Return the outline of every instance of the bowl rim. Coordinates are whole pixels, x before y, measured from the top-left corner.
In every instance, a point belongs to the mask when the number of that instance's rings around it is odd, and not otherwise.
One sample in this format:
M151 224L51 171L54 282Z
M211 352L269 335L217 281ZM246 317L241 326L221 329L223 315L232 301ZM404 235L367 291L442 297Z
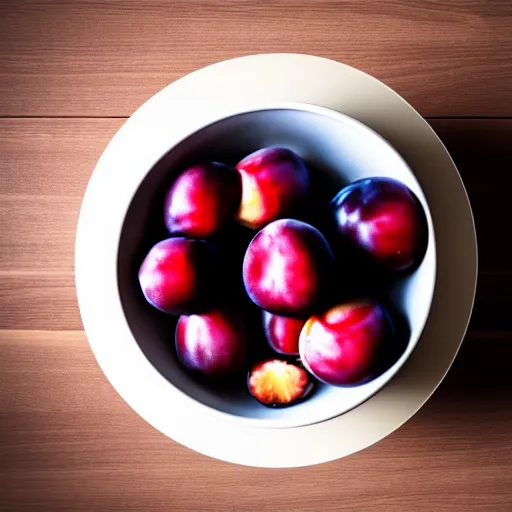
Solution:
M420 193L414 192L422 204L428 224L428 243L432 252L432 277L429 288L425 293L427 305L416 335L410 337L407 347L397 361L389 368L375 379L356 387L365 386L380 381L377 386L347 408L341 408L307 421L277 418L261 418L240 416L234 413L220 410L191 396L187 393L162 376L171 387L186 399L216 415L228 420L254 427L278 429L293 428L298 428L323 422L347 413L368 400L385 387L394 378L410 357L417 345L427 322L432 304L436 284L437 272L436 240L433 222L429 206L421 186L409 164L393 145L377 132L362 122L346 114L328 107L316 105L304 102L286 101L264 102L241 108L227 109L188 132L170 146L160 155L160 159L169 154L185 141L206 129L231 118L264 111L291 110L319 115L347 125L359 132L376 140L397 157L416 185ZM133 189L128 206L124 214L121 229L116 237L118 241L124 228L124 223L128 209L137 193L140 186L159 160L146 169L137 187ZM119 301L122 302L119 292L118 274L116 271L116 284ZM159 373L143 352L140 352L155 371ZM117 261L119 258L119 242L117 246ZM138 346L138 342L132 331L132 337Z

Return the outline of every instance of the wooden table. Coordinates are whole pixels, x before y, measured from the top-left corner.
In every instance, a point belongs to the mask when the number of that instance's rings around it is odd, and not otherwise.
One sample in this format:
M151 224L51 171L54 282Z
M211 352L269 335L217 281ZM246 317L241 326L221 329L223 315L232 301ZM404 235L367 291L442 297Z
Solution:
M392 1L286 0L75 1L55 0L1 0L0 13L0 510L22 511L277 511L492 511L512 511L512 261L510 193L512 165L512 2L508 0L396 0ZM329 464L297 470L269 470L240 467L203 457L162 436L131 410L114 391L96 364L83 333L74 289L73 258L75 229L82 196L94 165L106 144L124 121L142 102L173 80L201 66L235 56L254 53L287 51L317 54L351 64L375 76L399 92L424 115L448 147L465 181L474 209L480 245L480 271L477 301L468 336L449 376L425 407L400 430L366 451Z

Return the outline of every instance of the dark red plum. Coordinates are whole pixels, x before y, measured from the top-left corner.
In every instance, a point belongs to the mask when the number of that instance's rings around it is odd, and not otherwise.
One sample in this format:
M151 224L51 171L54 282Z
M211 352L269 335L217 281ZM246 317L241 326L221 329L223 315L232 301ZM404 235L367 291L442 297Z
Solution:
M240 176L235 168L216 162L209 162L187 168L175 181L166 195L164 209L164 215L166 227L171 234L180 234L195 238L207 238L219 232L227 222L233 219L240 205L242 189Z
M385 344L391 338L393 331L388 313L379 303L373 300L365 300L337 305L323 314L312 316L305 324L300 335L299 347L301 359L306 368L318 379L328 384L339 386L347 386L359 384L371 378L373 371Z
M243 318L234 312L223 309L217 309L205 313L187 316L181 316L177 323L175 339L177 355L183 366L189 370L211 377L220 377L232 375L241 370L247 362L248 346L247 330Z
M262 404L271 407L286 407L297 403L308 397L314 388L314 384L313 380L306 370L297 364L293 364L283 360L275 359L271 359L255 364L249 373L248 380L248 388L251 395Z
M419 200L402 182L388 178L376 177L359 180L341 190L331 202L330 207L335 223L335 228L342 242L347 242L357 249L372 263L391 274L405 272L414 268L423 260L427 245L428 231L425 214Z
M156 308L166 313L177 314L193 312L201 308L211 293L211 287L213 276L217 273L216 254L209 244L199 240L191 240L181 237L165 239L153 246L142 263L138 275L141 288L147 301Z
M274 220L288 216L291 211L308 193L310 181L308 169L300 157L288 149L276 147L272 147L259 150L249 155L239 162L236 167L240 174L242 182L242 198L237 218L243 224L254 229L260 229Z
M264 311L263 314L263 325L266 338L271 348L276 352L285 355L299 355L299 337L306 320L281 316Z
M327 287L329 275L334 265L334 257L329 245L320 231L308 224L294 219L282 219L269 224L254 237L246 251L243 264L243 278L246 291L252 301L261 308L272 313L285 316L300 317L310 313L318 303Z

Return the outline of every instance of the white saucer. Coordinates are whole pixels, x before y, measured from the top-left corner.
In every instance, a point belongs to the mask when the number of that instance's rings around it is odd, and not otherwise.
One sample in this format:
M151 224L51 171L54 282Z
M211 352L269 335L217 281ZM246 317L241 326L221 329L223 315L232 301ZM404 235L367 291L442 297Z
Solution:
M125 124L112 140L97 165L86 192L79 221L76 244L76 283L83 323L96 358L111 383L132 408L156 428L175 440L201 453L227 461L254 466L277 467L305 466L337 459L371 445L398 428L418 410L441 382L458 350L468 324L476 288L477 258L475 230L467 195L453 162L439 139L418 113L391 89L366 74L339 63L311 56L276 54L246 57L216 64L193 73L167 87L144 104ZM417 347L405 366L387 386L362 405L339 417L306 427L277 429L257 428L227 421L199 404L195 405L167 382L144 357L125 320L116 284L118 242L124 217L134 191L147 171L169 148L199 127L233 109L242 109L270 102L303 102L335 109L361 121L386 138L402 155L414 171L430 206L437 243L437 272L436 289L429 319Z

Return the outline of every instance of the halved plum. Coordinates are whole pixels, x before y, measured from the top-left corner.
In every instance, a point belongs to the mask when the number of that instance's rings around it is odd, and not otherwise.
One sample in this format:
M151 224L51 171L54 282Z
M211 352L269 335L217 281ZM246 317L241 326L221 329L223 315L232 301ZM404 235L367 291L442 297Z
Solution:
M248 376L248 388L251 395L262 404L269 407L285 407L293 405L303 400L309 396L314 387L314 382L312 377L305 369L298 365L279 359L272 359L257 363L252 368Z

